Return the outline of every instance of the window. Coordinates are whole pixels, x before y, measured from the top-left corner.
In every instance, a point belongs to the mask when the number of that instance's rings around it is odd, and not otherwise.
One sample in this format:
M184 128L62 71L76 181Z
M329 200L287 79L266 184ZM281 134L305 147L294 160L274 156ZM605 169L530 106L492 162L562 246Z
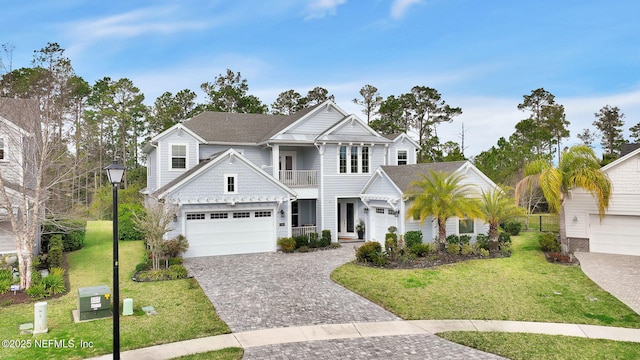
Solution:
M171 145L171 169L177 170L182 169L186 169L187 157L187 145Z
M459 234L467 234L474 233L474 220L472 219L460 219L459 222Z
M272 216L272 212L270 211L256 211L254 215L254 217L258 218L261 217L270 217Z
M210 218L213 219L227 219L228 217L228 213L224 212L221 212L217 213L211 213Z
M363 148L362 146L362 157L361 159L362 173L369 173L369 148L368 146L364 146Z
M383 214L385 213L385 209L381 208L376 208L376 213L379 214Z
M291 203L291 226L294 227L298 227L299 225L299 205L298 201L295 201Z
M388 209L387 212L388 215L395 215L396 213L394 210L390 209Z
M225 174L224 177L225 181L224 186L224 193L227 194L233 194L237 193L237 175L235 174Z
M400 165L406 165L408 157L407 150L398 150L397 153L397 164Z
M250 212L234 212L233 214L233 218L249 218L250 216Z
M347 147L345 146L340 146L339 151L339 172L342 173L347 173Z
M0 138L0 160L6 160L6 153L5 144L5 140L4 138Z
M353 145L350 149L351 161L351 173L358 173L358 147Z
M205 218L205 214L203 213L189 213L191 214L186 214L186 219L189 220L204 220Z
M346 146L340 145L338 152L338 172L343 174L348 173L354 174L361 173L369 173L370 165L370 150L368 146Z

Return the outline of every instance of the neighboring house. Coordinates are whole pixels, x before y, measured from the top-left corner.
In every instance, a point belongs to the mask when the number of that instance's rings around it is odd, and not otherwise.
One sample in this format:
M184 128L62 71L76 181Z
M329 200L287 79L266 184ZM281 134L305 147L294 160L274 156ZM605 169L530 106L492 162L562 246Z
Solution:
M184 234L190 245L185 257L276 251L278 238L320 232L326 229L331 231L333 241L357 238L356 226L359 219L367 219L376 211L369 211L369 198L361 191L382 166L388 172L397 164L415 164L418 144L404 134L387 137L380 135L357 117L346 113L330 100L287 116L275 115L204 112L159 134L143 147L148 159L146 197L147 203L160 202L170 204L176 211L172 230L166 237Z
M0 197L0 254L16 252L16 243L8 216L8 211L17 211L11 204L17 204L24 199L24 195L29 196L29 192L32 185L31 176L33 169L28 166L28 152L32 149L34 136L27 129L34 128L38 122L38 103L34 100L6 98L0 98L0 175L9 199L9 204ZM40 249L39 239L35 239L34 253L38 253Z
M421 174L429 175L431 171L440 172L454 176L462 175L461 185L470 184L480 198L481 192L495 189L497 185L468 161L457 161L453 162L433 163L425 163L401 166L381 166L366 184L361 192L360 197L367 209L366 226L366 239L378 241L384 244L385 236L390 226L396 227L399 234L403 234L409 231L422 230L424 243L438 238L437 222L431 217L427 218L421 226L419 218L407 217L407 211L412 203L409 195L414 189L411 183L417 180L422 180ZM447 220L446 225L447 235L470 235L474 240L477 234L487 234L489 225L478 219L460 219L456 217Z
M609 206L603 219L600 219L595 199L591 194L581 189L571 190L569 196L565 201L565 213L566 233L569 245L570 251L583 251L640 256L640 186L638 180L640 176L640 147L600 169L608 175L612 185L612 191Z

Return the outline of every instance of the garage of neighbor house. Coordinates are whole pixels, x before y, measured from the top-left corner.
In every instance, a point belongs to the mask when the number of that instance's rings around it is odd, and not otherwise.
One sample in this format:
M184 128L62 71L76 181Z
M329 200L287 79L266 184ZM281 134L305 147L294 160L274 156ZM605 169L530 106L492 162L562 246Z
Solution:
M622 215L608 215L601 220L598 214L590 214L590 240L589 247L591 252L631 255L640 256L640 216Z

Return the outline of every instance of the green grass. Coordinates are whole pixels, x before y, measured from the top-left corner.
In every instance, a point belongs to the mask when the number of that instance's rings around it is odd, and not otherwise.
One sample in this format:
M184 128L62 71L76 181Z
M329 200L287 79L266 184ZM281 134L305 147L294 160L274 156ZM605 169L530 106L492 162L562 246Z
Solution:
M244 352L242 348L226 348L220 350L184 356L173 359L175 360L238 360L242 359Z
M539 231L542 223L542 231L547 232L559 232L559 216L556 214L531 214L527 215L529 227L528 225L528 230L535 230Z
M35 336L18 334L18 325L33 321L33 304L15 305L0 308L0 339L31 340L33 345L28 349L12 349L0 348L0 359L78 359L112 352L112 322L111 318L75 324L70 311L77 308L77 287L108 285L112 291L112 222L98 221L88 223L85 247L68 255L70 288L69 293L61 298L48 300L48 334ZM209 300L195 281L188 279L148 283L136 283L131 280L131 276L144 251L143 242L119 242L120 298L133 298L135 316L120 317L120 339L122 351L137 348L207 336L229 333L227 325L218 318ZM74 340L75 348L34 348L33 339ZM142 315L140 307L152 305L159 314L151 316ZM80 341L91 342L93 346L80 348Z
M516 360L545 360L549 359L576 360L586 360L590 359L607 360L637 359L640 355L640 344L636 343L573 337L532 334L484 332L444 332L437 335L454 342Z
M513 255L509 258L476 260L428 269L391 270L359 266L351 263L341 266L332 273L332 280L360 294L405 319L482 319L571 323L640 328L640 316L588 279L578 266L557 265L548 263L541 252L534 232L524 232L521 236L513 237Z

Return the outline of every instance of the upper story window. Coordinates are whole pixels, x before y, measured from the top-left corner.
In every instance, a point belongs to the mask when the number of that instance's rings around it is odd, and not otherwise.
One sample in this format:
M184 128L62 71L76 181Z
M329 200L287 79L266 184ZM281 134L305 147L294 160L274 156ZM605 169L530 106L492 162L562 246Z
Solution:
M397 153L397 165L406 165L408 160L408 154L407 150L398 150Z
M171 155L171 170L179 170L186 169L187 157L187 145L179 145L174 144L170 145Z
M6 147L6 143L4 138L0 138L0 160L5 160L7 159L6 155L7 155Z
M340 145L338 151L338 172L344 174L349 173L353 174L360 173L369 173L370 166L369 147L367 146L348 146Z
M237 175L235 174L225 174L224 177L225 180L224 185L224 193L227 194L233 194L237 193Z

